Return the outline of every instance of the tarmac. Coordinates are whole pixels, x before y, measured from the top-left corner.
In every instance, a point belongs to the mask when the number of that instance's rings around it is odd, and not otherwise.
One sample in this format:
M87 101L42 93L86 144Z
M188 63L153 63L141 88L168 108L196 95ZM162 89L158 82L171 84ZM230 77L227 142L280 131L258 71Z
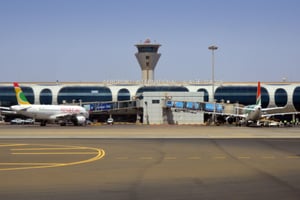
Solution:
M0 139L11 138L15 139L36 138L71 138L96 138L111 139L115 138L142 139L149 138L153 139L160 138L164 138L168 139L175 138L208 138L208 139L243 138L300 138L300 127L283 127L279 128L267 127L246 127L224 126L220 126L176 125L161 125L157 126L145 125L109 125L95 126L77 127L71 126L63 127L56 125L52 125L45 127L41 127L37 125L27 125L23 126L17 125L2 125L0 128Z

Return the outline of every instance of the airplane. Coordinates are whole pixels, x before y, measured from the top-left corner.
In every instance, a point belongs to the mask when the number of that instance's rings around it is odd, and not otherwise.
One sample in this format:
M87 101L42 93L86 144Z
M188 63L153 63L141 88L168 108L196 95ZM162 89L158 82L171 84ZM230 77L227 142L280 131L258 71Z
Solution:
M228 114L228 117L227 115L226 120L232 120L232 117L237 117L243 119L239 122L244 123L248 126L248 125L256 123L258 125L260 125L260 120L264 118L273 116L278 115L297 114L299 113L297 112L277 112L270 114L266 113L269 111L274 110L279 110L277 111L284 109L284 107L278 107L266 108L262 108L261 103L261 86L260 82L258 82L256 100L256 104L250 105L243 107L236 107L237 110L242 110L242 113L240 114Z
M65 126L68 121L71 121L75 125L85 125L88 118L89 114L86 109L80 106L74 105L46 105L30 104L19 85L16 81L13 83L18 105L14 105L10 107L0 107L4 110L8 110L6 112L14 113L23 115L40 121L40 126L46 126L47 123L59 122L61 126Z

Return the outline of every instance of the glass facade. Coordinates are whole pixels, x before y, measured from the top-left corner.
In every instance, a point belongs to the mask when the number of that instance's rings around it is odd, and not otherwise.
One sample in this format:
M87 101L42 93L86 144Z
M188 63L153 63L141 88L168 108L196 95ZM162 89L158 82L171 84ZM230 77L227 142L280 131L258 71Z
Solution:
M130 100L130 93L128 89L124 88L120 90L119 90L117 98L117 101L123 101Z
M94 102L99 101L103 102L108 101L112 101L112 94L110 89L106 87L91 87L87 86L87 87L82 86L79 86L75 87L65 87L60 90L58 94L58 98L57 100L58 104L61 104L65 102L69 103L82 101L83 102Z
M280 88L276 90L275 93L275 105L279 107L283 107L286 106L288 100L288 96L286 91L284 89Z
M293 104L297 111L300 111L300 87L296 87L293 94Z
M244 105L251 105L256 103L256 99L257 87L255 86L223 86L225 87L220 87L216 89L215 96L215 100L216 98L219 103L223 99L226 103L229 99L230 103L235 103L237 102ZM261 87L261 91L262 107L264 108L268 106L270 100L268 92L264 87Z
M144 92L186 92L190 91L185 87L175 86L144 86L146 87L142 87L137 90L136 95L138 96L142 94Z
M42 104L51 105L52 103L52 93L50 89L43 89L40 94L40 104Z
M13 86L4 86L0 87L0 106L7 107L18 104L17 101L15 92ZM32 88L30 87L21 87L22 90L28 101L32 104L34 103L34 93Z
M207 90L202 88L203 89L198 89L197 92L204 92L204 101L207 102L209 101L209 97L208 92Z

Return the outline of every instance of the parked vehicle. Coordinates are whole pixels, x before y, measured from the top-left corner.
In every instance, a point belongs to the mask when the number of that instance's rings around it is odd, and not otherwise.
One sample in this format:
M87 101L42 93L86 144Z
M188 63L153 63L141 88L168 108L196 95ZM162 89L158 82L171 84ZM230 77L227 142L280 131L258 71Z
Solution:
M114 119L112 118L108 118L107 120L107 124L112 125L113 125L114 121Z
M11 119L10 124L15 124L19 125L24 124L24 120L20 118L16 118L12 120Z
M36 122L34 121L36 120L29 118L24 120L24 124L34 124Z

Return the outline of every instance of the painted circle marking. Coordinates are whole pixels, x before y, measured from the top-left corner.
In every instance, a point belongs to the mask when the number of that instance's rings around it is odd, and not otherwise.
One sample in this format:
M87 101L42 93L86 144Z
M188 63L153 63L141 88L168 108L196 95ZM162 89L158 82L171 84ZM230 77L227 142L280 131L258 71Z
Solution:
M0 171L19 170L33 169L50 168L59 167L63 167L82 164L93 162L99 160L105 156L105 151L100 148L87 147L77 146L61 145L39 144L0 144L0 152L5 150L8 155L9 153L9 158L18 160L19 156L23 159L29 156L34 159L34 156L38 155L42 156L47 159L47 156L54 155L58 156L61 155L72 157L70 156L83 156L88 158L78 160L73 158L73 161L67 162L17 162L19 161L13 162L0 162Z

